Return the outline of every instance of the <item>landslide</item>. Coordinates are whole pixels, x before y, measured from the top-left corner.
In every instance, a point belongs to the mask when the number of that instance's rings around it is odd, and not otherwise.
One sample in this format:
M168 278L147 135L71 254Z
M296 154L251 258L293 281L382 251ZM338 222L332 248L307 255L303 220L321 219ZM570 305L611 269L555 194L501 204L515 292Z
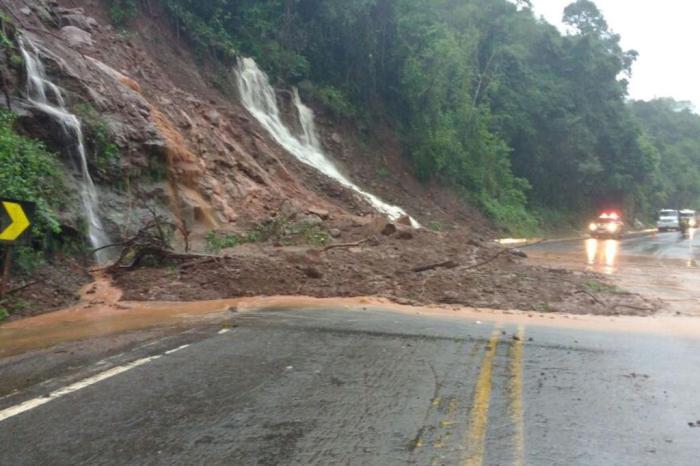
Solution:
M367 189L400 206L430 229L413 230L378 217L361 197L288 155L238 102L229 66L193 50L176 32L154 2L124 30L111 27L106 2L10 0L6 4L19 27L42 49L51 75L68 93L69 105L103 124L120 151L119 168L97 175L102 202L100 212L115 239L130 237L154 211L178 225L175 249L186 248L197 255L116 271L113 278L128 300L192 300L256 295L383 296L400 303L459 305L554 312L617 314L649 314L657 308L638 297L603 287L590 290L589 282L604 279L590 274L526 266L519 254L488 241L496 233L484 216L440 186L419 184L411 174L393 130L380 124L367 135L348 122L336 123L318 111L324 147L350 176ZM313 236L290 243L275 235L211 254L210 235L243 235L272 220L282 220L291 231L313 231ZM26 133L43 137L57 152L61 149L42 128L40 115L22 104L20 84L9 90ZM76 206L61 214L67 226L80 216ZM97 173L97 161L91 160L91 169Z

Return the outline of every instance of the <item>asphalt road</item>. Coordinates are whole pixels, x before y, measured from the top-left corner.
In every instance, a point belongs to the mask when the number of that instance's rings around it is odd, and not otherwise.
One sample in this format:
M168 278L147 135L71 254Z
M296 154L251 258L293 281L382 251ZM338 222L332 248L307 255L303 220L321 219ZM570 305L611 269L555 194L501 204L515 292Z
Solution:
M671 263L675 262L682 266L695 268L700 260L700 233L692 229L690 237L684 237L678 232L668 232L638 235L619 240L607 239L568 240L545 242L525 248L529 251L578 255L587 264L602 272L615 272L619 265L644 259L649 259Z
M688 425L700 420L700 340L686 335L630 332L621 324L610 330L545 326L515 321L500 325L456 315L420 315L375 309L359 310L327 309L263 311L233 316L233 328L211 328L183 336L170 337L85 368L70 381L58 378L0 399L0 465L201 464L262 465L523 465L700 465L700 429Z
M525 248L532 261L541 265L583 269L608 275L617 285L626 290L662 300L668 312L700 317L700 271L698 267L700 260L700 233L692 229L690 237L684 237L678 232L668 232L652 234L636 235L620 240L598 240L594 239L555 241L533 245Z

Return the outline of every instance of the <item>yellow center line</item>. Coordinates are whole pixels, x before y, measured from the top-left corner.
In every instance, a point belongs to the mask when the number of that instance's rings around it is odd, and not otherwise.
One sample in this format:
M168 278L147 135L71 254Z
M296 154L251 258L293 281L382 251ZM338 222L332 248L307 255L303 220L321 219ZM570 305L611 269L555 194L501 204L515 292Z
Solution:
M515 453L513 463L514 466L524 466L524 450L525 446L524 435L524 421L522 395L523 397L523 352L525 331L523 326L519 326L517 333L517 337L510 348L510 362L509 366L510 376L509 392L510 400L510 414L512 423L514 427L514 445Z
M487 428L492 385L493 362L495 357L500 335L500 331L496 328L490 337L486 352L482 360L481 369L477 381L475 392L474 402L471 415L471 420L467 437L467 444L469 451L469 455L466 461L466 466L479 466L483 464L485 448L485 439Z

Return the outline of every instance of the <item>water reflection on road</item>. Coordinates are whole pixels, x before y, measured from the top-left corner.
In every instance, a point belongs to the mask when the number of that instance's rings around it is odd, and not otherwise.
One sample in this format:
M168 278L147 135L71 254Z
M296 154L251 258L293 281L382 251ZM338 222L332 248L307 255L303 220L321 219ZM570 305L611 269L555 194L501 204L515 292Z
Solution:
M600 240L592 238L585 241L585 246L587 257L588 269L600 270L604 273L611 274L615 273L619 251L619 241L610 239L608 240Z

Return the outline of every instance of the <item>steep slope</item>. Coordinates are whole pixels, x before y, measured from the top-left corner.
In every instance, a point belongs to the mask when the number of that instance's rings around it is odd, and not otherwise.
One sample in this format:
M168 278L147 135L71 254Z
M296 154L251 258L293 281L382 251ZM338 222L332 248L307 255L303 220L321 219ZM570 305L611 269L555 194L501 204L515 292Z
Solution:
M404 164L396 138L389 127L374 128L367 134L349 125L337 125L321 116L319 140L312 143L293 90L281 86L276 93L285 125L320 152L334 154L333 164L348 182L338 182L302 161L240 104L233 67L197 54L179 37L154 3L124 31L110 26L105 2L10 0L3 4L15 27L2 66L6 105L18 114L21 131L42 140L63 157L64 169L73 193L60 215L64 231L82 232L87 212L78 201L86 183L85 167L95 182L94 208L111 243L130 237L157 213L176 223L175 249L199 252L224 252L225 259L193 257L173 259L169 268L148 267L133 271L120 271L114 276L132 299L197 299L274 293L353 296L371 294L407 302L566 310L574 312L606 312L599 306L592 305L581 291L588 276L578 276L524 266L517 253L482 241L493 234L488 221L440 187L418 184ZM74 148L80 138L61 130L54 113L28 98L27 79L33 74L26 56L21 67L11 57L23 48L45 67L49 104L79 121L84 137L84 156ZM407 225L389 223L372 205L377 202L356 190L371 192L402 209L431 229L413 230Z

